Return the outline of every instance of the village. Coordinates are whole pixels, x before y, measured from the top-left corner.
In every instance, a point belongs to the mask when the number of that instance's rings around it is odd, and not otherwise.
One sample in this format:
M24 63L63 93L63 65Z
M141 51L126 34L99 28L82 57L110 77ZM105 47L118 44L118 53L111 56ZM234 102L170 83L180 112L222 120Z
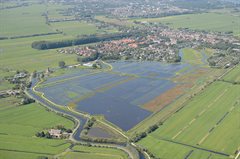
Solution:
M240 42L235 38L227 34L210 32L206 32L194 31L186 29L172 29L165 26L160 27L155 24L151 25L148 23L143 23L144 27L140 28L145 32L140 35L135 35L128 38L124 38L117 40L108 41L81 47L82 46L77 46L68 48L58 49L57 52L63 54L76 54L80 56L86 57L90 57L94 54L98 53L100 58L104 60L121 60L119 59L127 60L131 59L136 60L154 61L173 62L180 62L181 58L179 54L179 50L186 47L195 48L201 47L204 48L211 48L215 50L215 56L211 57L211 61L215 60L214 61L214 66L222 67L227 65L229 66L234 65L240 61L239 56L237 56L240 52L239 45L236 45ZM227 50L228 49L230 58L225 58L225 60L219 60L215 58L224 51L220 50ZM128 30L129 32L132 30Z

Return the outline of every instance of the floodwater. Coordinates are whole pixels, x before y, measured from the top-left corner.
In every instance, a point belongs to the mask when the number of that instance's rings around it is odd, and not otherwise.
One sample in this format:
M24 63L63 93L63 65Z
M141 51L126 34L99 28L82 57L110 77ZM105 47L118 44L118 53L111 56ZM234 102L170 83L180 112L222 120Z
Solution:
M143 105L170 89L174 87L177 83L172 82L171 78L175 76L177 72L189 66L188 64L165 64L158 62L134 62L118 61L111 63L114 69L110 72L105 72L83 76L78 78L39 89L40 91L44 92L46 97L55 102L60 104L67 105L68 102L75 101L77 106L76 109L94 115L103 115L109 121L126 131L129 130L139 123L153 113L142 108ZM60 78L50 79L46 82L64 79L64 77L72 77L78 74L74 72L73 76L68 74ZM78 95L76 98L70 98L65 92L72 92ZM80 71L81 75L85 72L84 71Z

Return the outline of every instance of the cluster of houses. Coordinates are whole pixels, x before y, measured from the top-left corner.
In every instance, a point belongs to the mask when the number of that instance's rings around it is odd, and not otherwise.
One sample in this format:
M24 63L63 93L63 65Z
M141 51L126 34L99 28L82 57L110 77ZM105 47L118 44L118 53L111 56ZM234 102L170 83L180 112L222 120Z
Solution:
M177 7L175 6L170 6L164 3L154 4L155 5L144 4L140 5L137 3L130 3L129 5L112 9L110 13L112 15L119 18L123 18L142 17L157 17L161 16L172 15L188 13L192 12L191 10Z
M25 79L23 78L25 78L29 75L25 72L19 72L17 73L13 76L6 77L3 79L1 80L5 80L9 82L10 83L15 84L20 86L20 87L16 89L12 89L0 91L0 98L4 98L10 96L16 96L21 95L22 92L20 88L23 87L24 83L25 83Z
M176 30L168 28L163 29L155 26L154 31L155 29L158 34L156 35L164 36L170 38L171 43L177 44L176 43L177 40L185 41L189 41L201 43L208 43L212 45L216 44L222 41L231 43L236 41L236 39L230 36L225 35L221 35L214 33L209 33L196 31L192 31L185 29L180 30Z
M88 47L74 47L70 48L66 48L57 50L58 53L65 54L76 54L80 56L89 57L95 53L96 53L96 50L92 49L91 49Z
M3 90L5 91L0 91L0 98L4 98L8 96L15 96L20 95L21 91L19 90Z
M81 56L88 57L96 53L99 53L101 58L105 60L128 59L140 60L157 61L175 62L179 62L181 59L179 55L179 49L186 47L191 47L196 48L200 46L208 47L213 48L220 43L229 44L236 43L240 42L232 36L225 34L206 32L194 31L187 29L172 29L168 27L156 25L145 25L141 28L143 34L139 35L132 35L131 37L122 39L102 42L94 45L90 47L75 47L64 49L57 50L60 53L73 54L73 53ZM240 50L237 48L232 48L236 52ZM218 60L223 62L226 58L222 59ZM225 66L228 62L224 62ZM216 48L216 52L218 51Z

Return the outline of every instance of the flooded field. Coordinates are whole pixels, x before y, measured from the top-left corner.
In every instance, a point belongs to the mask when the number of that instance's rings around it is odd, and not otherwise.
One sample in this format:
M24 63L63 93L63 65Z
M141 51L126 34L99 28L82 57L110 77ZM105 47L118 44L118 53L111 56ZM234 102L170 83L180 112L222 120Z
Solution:
M130 129L150 115L153 112L148 110L143 107L143 105L176 86L177 84L170 80L179 72L190 66L186 64L164 64L157 62L129 62L120 61L116 62L110 63L114 68L110 71L100 72L102 71L79 70L56 77L50 78L42 84L43 85L37 89L44 93L47 98L56 103L62 105L68 105L74 103L75 105L75 109L81 111L94 115L103 115L109 121L126 131Z

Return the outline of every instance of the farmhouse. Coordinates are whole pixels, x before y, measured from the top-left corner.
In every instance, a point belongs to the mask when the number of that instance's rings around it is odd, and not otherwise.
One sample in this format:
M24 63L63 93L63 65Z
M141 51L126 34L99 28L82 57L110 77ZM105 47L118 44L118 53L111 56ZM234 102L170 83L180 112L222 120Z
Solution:
M51 129L50 128L49 133L53 138L60 138L62 134L61 135L61 130L55 129Z
M15 75L14 78L17 79L21 78L25 78L27 75L28 74L22 72L20 73Z

